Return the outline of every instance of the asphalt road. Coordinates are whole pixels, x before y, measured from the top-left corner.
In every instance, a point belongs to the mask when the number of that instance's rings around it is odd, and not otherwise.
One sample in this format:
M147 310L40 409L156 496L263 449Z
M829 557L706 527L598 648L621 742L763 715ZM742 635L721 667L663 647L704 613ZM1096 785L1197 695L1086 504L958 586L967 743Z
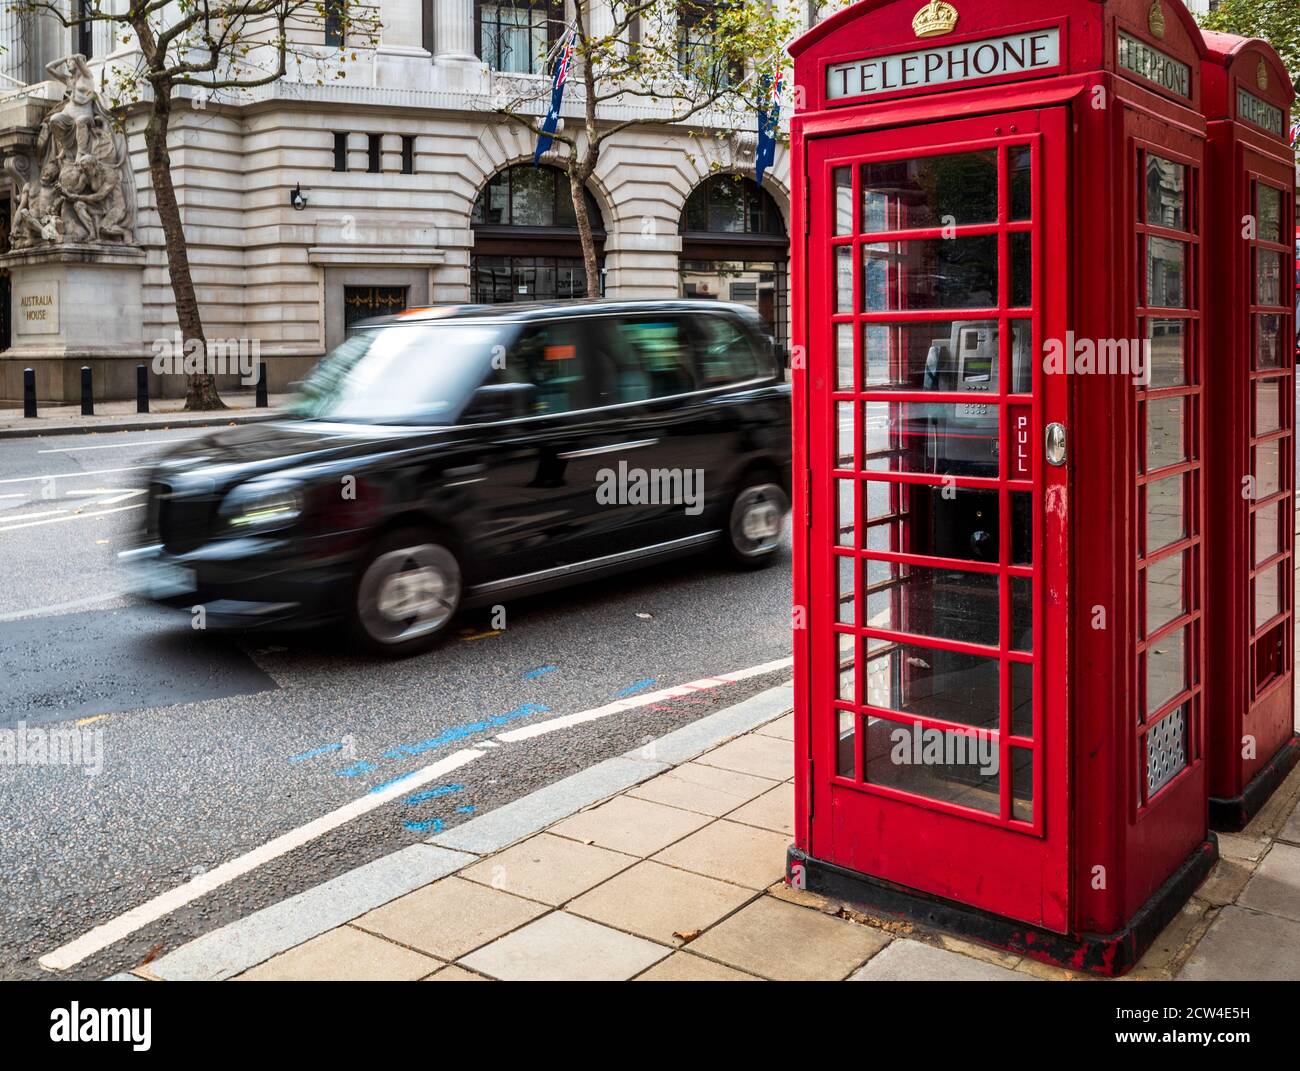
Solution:
M425 656L395 663L358 656L338 634L232 638L192 630L188 614L174 615L130 602L114 559L140 515L139 468L170 443L203 434L192 429L0 441L0 728L83 729L92 743L80 767L0 762L0 978L50 977L37 958L149 900L438 759L510 727L602 706L616 699L767 663L789 655L789 556L762 573L737 573L705 557L507 605L506 628L495 631L485 611L458 621L448 642ZM661 735L789 677L787 672L758 677L497 748L445 780L394 800L217 889L61 973L59 977L100 978L153 958L200 934Z

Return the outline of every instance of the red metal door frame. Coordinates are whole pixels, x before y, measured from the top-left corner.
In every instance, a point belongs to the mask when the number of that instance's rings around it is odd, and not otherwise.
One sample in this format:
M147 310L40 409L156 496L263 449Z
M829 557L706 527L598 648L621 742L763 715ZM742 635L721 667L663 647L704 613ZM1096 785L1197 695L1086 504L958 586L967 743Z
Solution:
M1241 344L1247 357L1244 407L1241 411L1248 450L1246 469L1259 483L1254 500L1242 500L1245 508L1245 570L1250 579L1241 620L1249 654L1243 666L1245 719L1233 744L1244 744L1246 735L1252 737L1256 749L1252 758L1241 757L1238 793L1293 735L1294 573L1295 409L1294 344L1295 333L1293 292L1290 284L1295 201L1286 164L1243 143L1239 168L1249 206L1246 212L1259 220L1258 190L1265 185L1279 191L1281 206L1281 241L1256 236L1247 261L1248 279L1243 307L1249 310L1249 321ZM1280 318L1281 351L1277 367L1260 366L1257 331L1263 316ZM1280 257L1283 269L1276 301L1269 302L1258 292L1260 257ZM1276 552L1261 559L1257 554L1259 525L1272 507L1280 514L1281 527ZM1255 396L1262 382L1277 385L1278 417L1276 429L1260 426L1261 409ZM1281 570L1277 612L1268 619L1258 619L1259 588ZM1280 457L1275 489L1263 485L1265 476L1256 451L1276 445ZM1272 660L1273 676L1265 678L1263 660ZM1234 746L1228 753L1242 757L1242 746Z
M1204 430L1204 309L1208 291L1203 258L1206 224L1204 133L1181 122L1182 116L1128 89L1117 128L1116 160L1122 161L1118 203L1109 207L1115 218L1117 247L1130 267L1123 276L1121 316L1112 329L1124 337L1144 338L1148 318L1184 318L1191 333L1185 347L1187 383L1173 388L1117 381L1115 403L1124 409L1125 440L1117 445L1121 468L1115 477L1126 490L1128 520L1119 545L1126 609L1119 620L1118 664L1126 681L1118 694L1128 697L1117 712L1110 758L1116 765L1115 785L1103 804L1113 808L1121 830L1115 860L1121 876L1082 896L1079 927L1102 933L1126 922L1205 839L1207 773L1204 748L1205 594L1206 440ZM1145 173L1139 175L1139 154L1144 151L1187 166L1186 229L1149 224L1145 212ZM1187 553L1184 612L1145 635L1145 581L1153 561L1180 553ZM1147 293L1146 244L1154 238L1186 243L1185 307L1164 308ZM1185 706L1186 762L1175 775L1148 792L1150 730ZM1145 539L1150 486L1177 477L1182 481L1182 514L1187 530L1179 540L1148 548ZM1185 459L1175 465L1155 457L1147 463L1150 409L1178 398L1186 405ZM1185 686L1153 707L1148 703L1146 670L1151 656L1168 654L1166 640L1185 628L1187 638L1184 654ZM1095 837L1080 849L1089 859L1106 860L1108 843ZM1086 880L1088 867L1080 863L1080 880ZM1100 806L1095 793L1084 806ZM1095 707L1089 716L1101 718L1104 711Z
M807 376L809 456L808 588L795 594L808 608L808 663L796 686L810 689L810 820L803 846L817 858L1065 933L1070 923L1069 723L1066 667L1069 576L1067 513L1068 469L1047 466L1041 441L1048 422L1067 424L1066 376L1045 376L1040 356L1045 338L1065 338L1067 291L1066 223L1069 111L1050 107L808 141L805 179L810 195L803 261L808 280L806 333L811 353L827 356L811 363ZM970 404L970 393L868 390L863 383L863 328L870 324L947 322L962 319L999 321L999 391L979 396L1000 413L999 470L997 478L864 470L867 407L898 413L897 405ZM865 779L863 741L868 718L896 725L968 732L969 726L865 705L863 682L867 644L907 645L999 660L997 728L977 731L978 738L998 744L998 813L915 794ZM949 233L915 230L863 233L860 179L861 164L984 149L998 152L999 216L997 224L957 226ZM1000 300L988 309L864 312L862 299L864 248L906 241L997 235ZM865 549L863 499L873 484L900 491L911 485L994 491L999 495L999 552L996 565L917 556L892 543L889 550ZM938 568L997 577L1000 642L994 647L868 626L859 562L889 563L891 569ZM1011 222L1008 171L1013 146L1029 146L1034 157L1032 221ZM1033 312L1011 306L1009 246L1017 232L1033 235ZM1033 396L1011 394L1012 321L1032 318ZM1033 565L1016 567L1011 560L1012 493L1033 493ZM1032 655L1011 650L1012 579L1033 583ZM1033 665L1033 732L1027 737L1012 734L1011 666ZM1033 755L1032 819L1018 820L1011 791L1015 756ZM854 219L850 234L835 236L835 169L851 168ZM853 485L855 543L837 553L839 482ZM836 626L839 564L854 561L854 623ZM836 249L848 249L854 281L852 311L836 313ZM837 406L854 410L853 465L836 469ZM1031 479L1016 479L1011 469L1016 448L1012 415L1027 414ZM840 712L851 715L856 728L852 776L836 774ZM836 338L842 324L852 327L853 383L836 389ZM855 666L852 701L839 700L839 637L852 637Z

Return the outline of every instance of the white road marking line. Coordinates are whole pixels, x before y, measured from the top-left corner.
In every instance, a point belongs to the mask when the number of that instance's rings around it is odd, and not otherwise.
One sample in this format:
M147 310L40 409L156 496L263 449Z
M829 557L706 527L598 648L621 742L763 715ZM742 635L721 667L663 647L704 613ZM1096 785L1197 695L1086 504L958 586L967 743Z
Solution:
M116 449L138 446L174 443L182 440L174 439L163 440L151 440L91 446L38 450L37 454L55 454L93 450Z
M53 474L14 478L0 479L0 485L5 485L23 482L38 482L46 480L52 480L84 477L131 471L137 471L150 468L150 465L136 465L110 469Z
M102 595L55 604L0 614L0 623L45 616L54 616L62 612L70 612L128 596L129 592L110 592Z
M494 739L503 742L517 742L593 721L610 715L672 699L789 668L793 665L793 658L785 658L745 669L619 700L575 714L561 716L499 734Z
M60 514L64 514L68 513L68 509L56 509L52 510L18 515L12 519L26 521L33 520L37 518L48 517ZM6 517L6 520L11 519Z
M97 495L122 493L139 494L146 493L146 489L133 489L118 487L93 487L95 488L68 490L62 493L67 497L92 497Z
M94 504L99 505L112 505L130 498L149 493L146 489L134 489L101 487L99 488L71 490L64 492L65 497L76 498L94 498L101 495L109 495L109 498L97 500Z
M144 504L129 505L86 513L76 513L66 516L4 526L0 526L0 533L23 528L103 516L135 509L144 508Z
M413 789L438 779L486 753L475 749L462 749L431 765L422 768L381 790L372 792L154 898L107 922L40 958L39 964L48 970L62 972L146 926L274 859L284 855L409 792Z
M106 499L97 500L95 504L101 506L112 505L130 498L149 493L144 489L139 489L137 490L129 490L118 493Z

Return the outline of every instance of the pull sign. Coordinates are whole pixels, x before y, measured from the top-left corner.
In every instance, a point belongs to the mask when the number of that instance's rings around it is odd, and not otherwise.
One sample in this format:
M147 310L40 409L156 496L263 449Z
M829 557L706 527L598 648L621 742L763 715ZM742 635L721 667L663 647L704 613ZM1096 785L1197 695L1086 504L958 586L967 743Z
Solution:
M1045 436L1045 453L1048 464L1058 467L1065 465L1067 456L1066 438L1066 430L1063 424L1054 422L1047 425Z
M1031 409L1027 406L1009 406L1011 442L1011 478L1018 480L1032 480Z

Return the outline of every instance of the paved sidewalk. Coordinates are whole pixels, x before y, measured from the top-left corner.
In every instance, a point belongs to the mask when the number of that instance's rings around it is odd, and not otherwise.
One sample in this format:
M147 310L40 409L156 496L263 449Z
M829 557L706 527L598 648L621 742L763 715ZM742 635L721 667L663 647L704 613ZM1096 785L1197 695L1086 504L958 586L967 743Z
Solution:
M279 414L275 411L289 400L290 394L269 395L267 409L255 408L255 393L226 393L221 397L228 409L211 412L184 412L184 398L150 399L150 413L137 414L135 401L96 401L94 416L81 416L80 405L39 405L37 418L24 418L21 406L0 408L0 438L16 438L119 431L130 431L189 426L198 427L257 422L272 419Z
M815 895L791 891L781 882L786 848L793 836L792 715L787 713L555 822L498 850L456 851L455 831L429 842L450 857L427 883L280 952L236 976L243 980L295 979L564 980L1069 980L1089 977L896 922L864 917ZM1206 882L1127 979L1300 979L1300 773L1298 768L1245 832L1221 837L1222 859ZM157 976L144 967L137 977Z

